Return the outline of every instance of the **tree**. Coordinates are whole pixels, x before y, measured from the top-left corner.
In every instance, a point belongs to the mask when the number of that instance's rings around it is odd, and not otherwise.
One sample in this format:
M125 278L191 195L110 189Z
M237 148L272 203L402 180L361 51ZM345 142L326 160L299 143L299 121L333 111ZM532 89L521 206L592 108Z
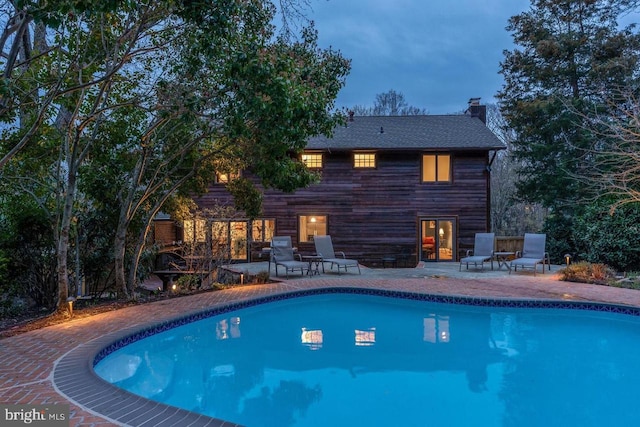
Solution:
M373 107L368 107L356 105L352 109L355 115L364 116L368 115L379 116L421 115L428 114L427 110L408 105L403 94L392 89L387 92L377 94Z
M117 201L118 219L112 236L117 288L127 294L133 285L137 261L152 219L170 197L180 191L202 191L219 161L233 159L261 176L264 185L289 190L312 183L315 178L291 153L300 152L309 136L331 132L342 116L333 112L333 103L350 65L336 51L317 49L314 28L305 29L300 40L275 36L272 22L276 10L272 2L223 0L218 2L122 1L95 5L79 1L59 0L39 9L39 4L27 2L9 14L29 27L30 23L55 35L46 39L52 46L35 54L26 29L12 45L24 52L21 71L11 63L5 63L5 78L0 93L2 119L8 124L0 148L0 174L25 174L34 150L46 150L47 168L56 172L52 180L41 182L40 192L57 195L52 212L57 246L59 306L65 308L69 282L69 250L73 245L74 222L81 206L91 206L101 199L90 182L108 181L113 185L109 191ZM124 273L129 238L135 245L128 285ZM8 19L5 34L15 34L13 19ZM2 39L3 51L9 39L8 35Z
M592 165L588 171L580 170L573 176L592 189L592 193L609 201L611 214L622 205L640 203L640 84L634 87L619 88L615 93L615 98L608 101L608 107L604 113L598 111L594 112L588 117L584 117L584 131L591 133L595 136L593 144L583 150L582 159Z
M498 94L502 113L516 136L513 142L514 154L519 164L518 196L525 200L536 201L554 209L570 213L578 201L588 196L588 189L571 177L572 173L585 166L580 161L580 150L591 145L593 136L581 128L583 113L594 108L604 108L603 97L612 86L628 82L637 70L640 50L640 39L632 27L618 29L617 18L634 2L594 0L569 1L563 0L534 0L530 10L510 19L507 29L512 32L517 49L503 52L505 56L500 69L506 81Z
M578 172L591 170L594 158L582 156L583 151L594 144L596 136L586 130L584 121L595 110L609 115L606 99L611 98L611 88L630 85L637 73L640 55L640 38L634 26L620 29L617 20L637 3L624 0L581 0L577 1L557 0L534 0L529 10L511 18L506 29L512 32L516 48L505 52L500 71L506 81L497 95L502 113L516 136L512 143L519 178L517 182L518 198L527 202L537 202L552 210L552 215L548 217L545 230L550 236L550 246L560 250L571 235L572 221L584 206L583 201L594 197L591 187L574 177ZM563 254L551 253L556 258Z
M497 152L491 164L491 230L499 235L508 236L515 236L522 235L526 232L540 232L547 210L539 204L520 201L517 197L517 183L519 178L517 172L517 162L512 152L512 142L516 136L509 127L496 104L487 104L487 126L505 145L506 149Z

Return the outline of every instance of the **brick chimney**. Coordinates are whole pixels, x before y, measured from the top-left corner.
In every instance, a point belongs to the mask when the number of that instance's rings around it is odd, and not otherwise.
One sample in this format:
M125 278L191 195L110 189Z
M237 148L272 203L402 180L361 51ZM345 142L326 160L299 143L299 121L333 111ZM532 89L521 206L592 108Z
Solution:
M465 113L469 113L471 117L478 117L482 122L486 124L486 106L480 104L480 98L470 98L468 102L468 108Z

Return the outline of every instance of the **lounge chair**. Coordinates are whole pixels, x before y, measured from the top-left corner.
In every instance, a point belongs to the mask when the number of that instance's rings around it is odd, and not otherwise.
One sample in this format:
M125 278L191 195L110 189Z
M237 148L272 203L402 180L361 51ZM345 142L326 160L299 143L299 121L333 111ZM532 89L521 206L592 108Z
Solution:
M517 267L519 266L523 268L533 268L534 275L535 277L537 266L538 264L542 264L542 271L544 274L545 264L548 264L550 271L550 266L549 257L545 250L546 240L546 234L541 234L525 233L524 237L523 250L516 252L516 258L511 261L509 272L513 270L517 271Z
M269 250L268 257L268 267L269 273L271 270L271 265L273 262L273 249L272 251L273 246L283 246L292 247L292 241L290 236L273 236L271 243L268 249ZM294 254L296 252L294 249Z
M475 236L474 246L473 250L468 250L465 257L460 260L459 272L464 262L468 271L470 262L477 268L479 263L482 269L484 269L484 262L491 261L491 269L493 270L494 247L495 233L476 233Z
M314 241L317 255L322 257L322 263L329 262L332 269L335 264L338 269L339 275L342 267L346 272L349 267L356 267L360 275L361 273L358 261L351 259L346 259L344 252L337 252L342 255L339 258L334 251L332 241L330 235L325 235L323 236L315 236Z
M286 238L279 238L273 237L271 244L271 258L275 264L276 276L278 276L278 266L282 266L285 267L285 274L287 278L289 272L294 272L299 269L302 276L305 274L305 269L308 273L309 267L309 262L303 262L299 254L298 255L298 260L294 255L294 251L292 247L290 237Z

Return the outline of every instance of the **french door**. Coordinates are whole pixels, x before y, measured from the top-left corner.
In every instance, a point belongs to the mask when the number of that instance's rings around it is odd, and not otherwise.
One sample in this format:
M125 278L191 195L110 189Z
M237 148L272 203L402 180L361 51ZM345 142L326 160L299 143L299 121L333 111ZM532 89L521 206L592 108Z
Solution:
M456 226L456 219L449 217L425 217L420 219L420 259L424 261L431 261L435 262L442 261L457 261L456 238L457 233Z

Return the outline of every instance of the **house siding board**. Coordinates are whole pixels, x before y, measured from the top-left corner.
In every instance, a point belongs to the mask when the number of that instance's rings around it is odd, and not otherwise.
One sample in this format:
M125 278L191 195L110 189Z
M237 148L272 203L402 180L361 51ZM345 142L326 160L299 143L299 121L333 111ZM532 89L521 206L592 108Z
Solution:
M418 217L425 216L435 217L442 216L458 218L458 242L465 244L472 240L476 232L487 231L487 197L488 193L485 169L488 161L488 152L469 151L456 153L453 157L453 183L421 183L420 167L422 150L396 152L378 151L376 169L353 169L351 152L337 152L325 153L321 182L292 193L284 193L273 190L265 190L263 201L263 217L276 219L276 235L290 235L301 252L314 252L313 243L299 243L297 232L299 215L328 215L328 232L332 237L336 250L342 250L350 257L369 261L379 259L385 255L401 253L412 254L413 262L417 260L419 227ZM207 208L214 200L230 202L230 198L222 186L212 186L211 191L197 200L200 207Z
M503 149L503 145L479 118L468 115L437 116L357 117L336 129L331 139L321 136L309 139L307 150L323 153L323 167L320 171L321 182L291 194L272 190L264 190L263 217L276 219L276 235L290 235L301 252L314 252L313 242L298 242L298 215L328 215L328 233L332 235L335 247L360 260L380 258L391 253L411 253L415 262L419 249L420 218L448 217L457 219L457 246L472 244L476 232L488 231L489 194L488 165L489 151ZM452 155L452 181L448 183L421 183L422 153L444 152ZM228 204L232 201L223 186L213 185L210 192L196 201L202 208L210 207L215 203ZM353 152L366 151L376 152L376 167L372 169L353 169ZM249 176L257 184L259 179Z

